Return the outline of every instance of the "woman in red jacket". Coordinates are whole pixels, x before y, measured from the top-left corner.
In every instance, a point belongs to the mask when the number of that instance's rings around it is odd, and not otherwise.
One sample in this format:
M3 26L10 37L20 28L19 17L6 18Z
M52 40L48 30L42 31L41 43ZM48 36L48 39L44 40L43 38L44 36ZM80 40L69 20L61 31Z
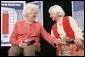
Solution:
M23 55L26 56L35 56L35 53L40 51L40 36L41 36L53 46L54 46L54 40L57 39L53 37L45 31L44 27L38 22L37 23L36 18L38 11L37 13L38 8L37 5L36 5L29 3L25 6L25 7L23 11L24 20L17 21L14 28L13 32L10 38L10 43L11 41L12 46L9 50L8 52L8 56L17 56L21 54L23 51Z
M56 47L57 47L56 55L61 56L72 56L70 55L75 56L79 56L77 55L81 56L79 55L84 55L84 52L83 47L85 47L81 44L83 44L82 41L84 40L83 35L81 30L76 23L74 19L75 18L73 18L70 16L65 16L65 13L63 9L61 9L63 8L58 5L55 5L49 8L50 19L51 17L53 21L57 21L56 22L52 27L51 31L51 35L56 38L57 38L58 41L56 42L58 42Z

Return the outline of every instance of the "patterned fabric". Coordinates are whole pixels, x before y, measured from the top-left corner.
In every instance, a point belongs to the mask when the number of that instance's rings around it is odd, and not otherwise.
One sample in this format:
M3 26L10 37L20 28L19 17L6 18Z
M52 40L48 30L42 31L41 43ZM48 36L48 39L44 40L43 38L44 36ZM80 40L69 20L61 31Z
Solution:
M62 44L58 45L58 46L56 50L56 55L61 56L84 56L84 48L82 43L82 45L70 44Z

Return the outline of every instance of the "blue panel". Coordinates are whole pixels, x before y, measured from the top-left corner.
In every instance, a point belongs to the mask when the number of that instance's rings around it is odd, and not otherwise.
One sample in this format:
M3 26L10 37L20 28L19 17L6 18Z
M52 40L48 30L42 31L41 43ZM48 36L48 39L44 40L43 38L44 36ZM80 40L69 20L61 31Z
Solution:
M84 1L73 1L73 7L74 11L84 10Z

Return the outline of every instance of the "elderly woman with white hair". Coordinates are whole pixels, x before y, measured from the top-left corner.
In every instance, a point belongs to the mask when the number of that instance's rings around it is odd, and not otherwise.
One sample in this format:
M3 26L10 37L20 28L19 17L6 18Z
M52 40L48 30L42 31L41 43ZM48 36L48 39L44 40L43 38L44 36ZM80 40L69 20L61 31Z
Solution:
M46 32L44 28L40 23L36 21L37 13L38 15L38 9L37 5L30 3L28 3L25 7L22 13L23 13L23 20L17 21L14 28L13 32L10 38L10 41L12 45L8 52L8 56L17 56L21 54L23 51L23 55L26 56L35 56L36 52L40 52L40 36L50 43L51 45L55 47L54 43L55 45L54 40L57 39L53 37L48 33Z
M56 55L61 56L80 56L84 55L84 49L83 51L84 46L83 48L83 42L82 41L84 40L83 35L81 30L75 21L74 18L73 18L70 16L65 16L65 13L61 6L57 5L54 5L49 8L50 19L51 17L53 21L57 21L56 22L52 27L51 31L51 35L56 38L58 39L56 40L58 40L56 44L57 44L56 48L57 46L57 50L56 53L57 51Z

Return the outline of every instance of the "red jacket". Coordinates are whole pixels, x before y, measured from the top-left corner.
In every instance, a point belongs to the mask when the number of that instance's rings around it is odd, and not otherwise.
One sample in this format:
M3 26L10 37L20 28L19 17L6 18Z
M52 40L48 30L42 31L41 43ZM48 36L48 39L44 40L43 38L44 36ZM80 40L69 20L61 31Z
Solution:
M57 38L53 38L50 34L46 32L43 26L41 26L41 24L37 22L35 22L31 24L27 23L24 21L19 21L17 22L16 22L13 32L10 38L10 41L12 45L18 45L18 44L26 39L29 39L30 41L35 40L36 41L33 45L41 46L40 45L40 41L39 43L40 39L40 35L41 36L46 40L53 46L54 46L54 40Z

